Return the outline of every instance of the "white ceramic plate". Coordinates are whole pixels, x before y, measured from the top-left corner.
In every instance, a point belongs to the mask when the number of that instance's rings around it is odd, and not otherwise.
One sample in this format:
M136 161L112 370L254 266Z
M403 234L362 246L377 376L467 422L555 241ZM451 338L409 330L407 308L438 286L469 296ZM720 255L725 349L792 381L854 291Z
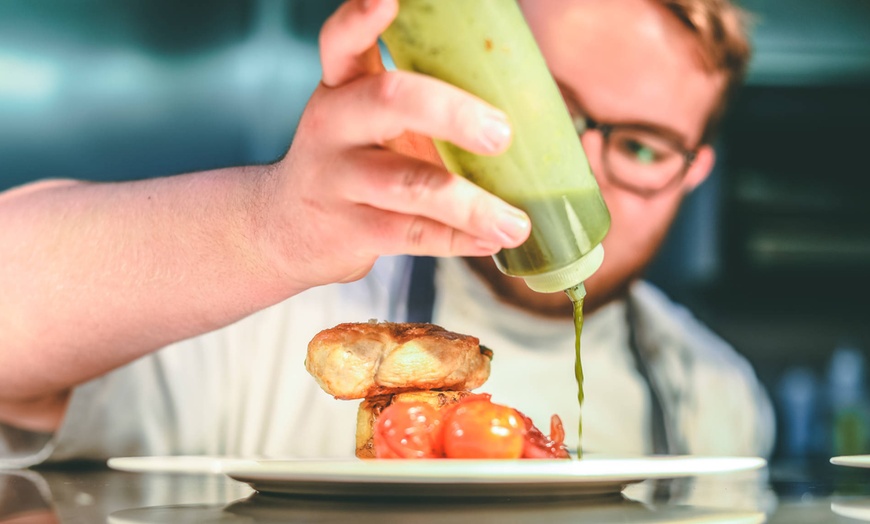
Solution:
M629 484L651 479L679 478L757 469L766 465L765 459L744 457L684 457L607 458L603 457L587 457L581 460L361 460L264 460L224 459L212 457L131 457L110 459L109 467L128 471L184 473L223 473L236 480L247 483L257 491L298 495L388 497L449 497L454 498L563 496L619 493Z
M839 456L831 458L830 462L835 465L865 468L870 468L870 455L854 455L850 456Z
M835 514L857 520L866 521L870 521L870 499L864 498L839 498L831 501L831 509Z
M110 458L107 465L114 469L123 471L145 473L169 473L192 474L222 474L228 467L258 464L255 460L226 457L200 456L148 456L144 457L124 457Z

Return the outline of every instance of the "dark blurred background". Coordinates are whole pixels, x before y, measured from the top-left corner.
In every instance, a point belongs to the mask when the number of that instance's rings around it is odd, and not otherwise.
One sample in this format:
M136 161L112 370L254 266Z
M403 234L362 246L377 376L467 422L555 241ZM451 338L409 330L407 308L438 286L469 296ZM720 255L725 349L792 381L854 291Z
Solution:
M864 373L870 340L870 308L865 299L870 289L870 205L870 172L865 161L870 153L870 0L744 0L740 3L754 13L754 56L747 84L734 104L716 143L719 161L714 175L689 198L649 277L732 343L753 363L776 403L781 429L776 459L870 452L870 413ZM124 180L275 160L285 152L306 101L320 78L316 33L339 0L3 0L0 4L0 190L47 176L96 180Z

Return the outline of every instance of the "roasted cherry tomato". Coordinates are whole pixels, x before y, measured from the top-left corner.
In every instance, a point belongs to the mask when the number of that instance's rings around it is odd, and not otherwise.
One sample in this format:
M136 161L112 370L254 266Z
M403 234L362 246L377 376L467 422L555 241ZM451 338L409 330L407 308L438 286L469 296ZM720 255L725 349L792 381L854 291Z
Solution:
M374 447L377 458L433 458L443 456L439 413L434 407L422 402L397 402L384 409L380 414L376 423L373 438Z
M565 433L563 425L558 415L551 415L550 436L548 437L535 426L530 418L520 413L528 429L525 436L525 443L522 455L523 458L541 458L545 459L560 458L569 458L569 454L567 448L564 444Z
M490 402L487 397L472 397L453 406L443 415L444 449L445 456L449 458L479 458L483 459L506 458L521 458L524 447L525 424L520 414L512 408Z

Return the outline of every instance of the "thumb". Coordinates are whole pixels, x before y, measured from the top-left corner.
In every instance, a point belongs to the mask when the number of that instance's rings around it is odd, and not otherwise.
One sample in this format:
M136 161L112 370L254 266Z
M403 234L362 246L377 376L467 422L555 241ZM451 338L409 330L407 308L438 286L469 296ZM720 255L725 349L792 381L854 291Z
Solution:
M398 12L398 0L347 0L325 23L320 34L320 51L324 85L328 87L336 87L349 82L363 75L377 73L384 70L377 44L378 37L390 24Z

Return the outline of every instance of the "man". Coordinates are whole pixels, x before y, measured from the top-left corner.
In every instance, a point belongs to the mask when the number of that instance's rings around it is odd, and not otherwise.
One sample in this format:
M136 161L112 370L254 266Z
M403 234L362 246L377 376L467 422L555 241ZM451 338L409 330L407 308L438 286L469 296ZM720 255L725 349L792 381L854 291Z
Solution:
M351 0L335 13L321 31L322 86L313 94L287 156L272 166L222 170L128 184L92 185L63 181L42 183L0 195L0 220L12 225L3 231L0 285L13 299L0 305L0 423L0 455L9 464L133 454L222 454L282 456L339 456L352 454L356 403L336 401L321 391L301 366L306 343L319 330L343 322L407 317L410 258L377 256L403 253L482 258L440 260L434 278L438 292L431 319L447 328L477 336L496 352L491 379L482 389L543 423L553 411L565 419L571 446L579 413L573 379L573 334L565 295L538 295L494 270L489 254L521 243L530 232L527 216L438 166L426 137L444 138L481 154L497 154L509 144L510 130L503 113L452 87L415 74L383 71L375 42L396 13L396 0ZM613 453L682 452L728 454L767 454L772 443L772 414L768 400L745 361L649 285L634 282L659 245L684 195L707 177L715 158L708 141L726 93L741 77L748 53L732 6L714 0L534 0L521 4L572 112L612 216L604 266L587 283L585 450Z

